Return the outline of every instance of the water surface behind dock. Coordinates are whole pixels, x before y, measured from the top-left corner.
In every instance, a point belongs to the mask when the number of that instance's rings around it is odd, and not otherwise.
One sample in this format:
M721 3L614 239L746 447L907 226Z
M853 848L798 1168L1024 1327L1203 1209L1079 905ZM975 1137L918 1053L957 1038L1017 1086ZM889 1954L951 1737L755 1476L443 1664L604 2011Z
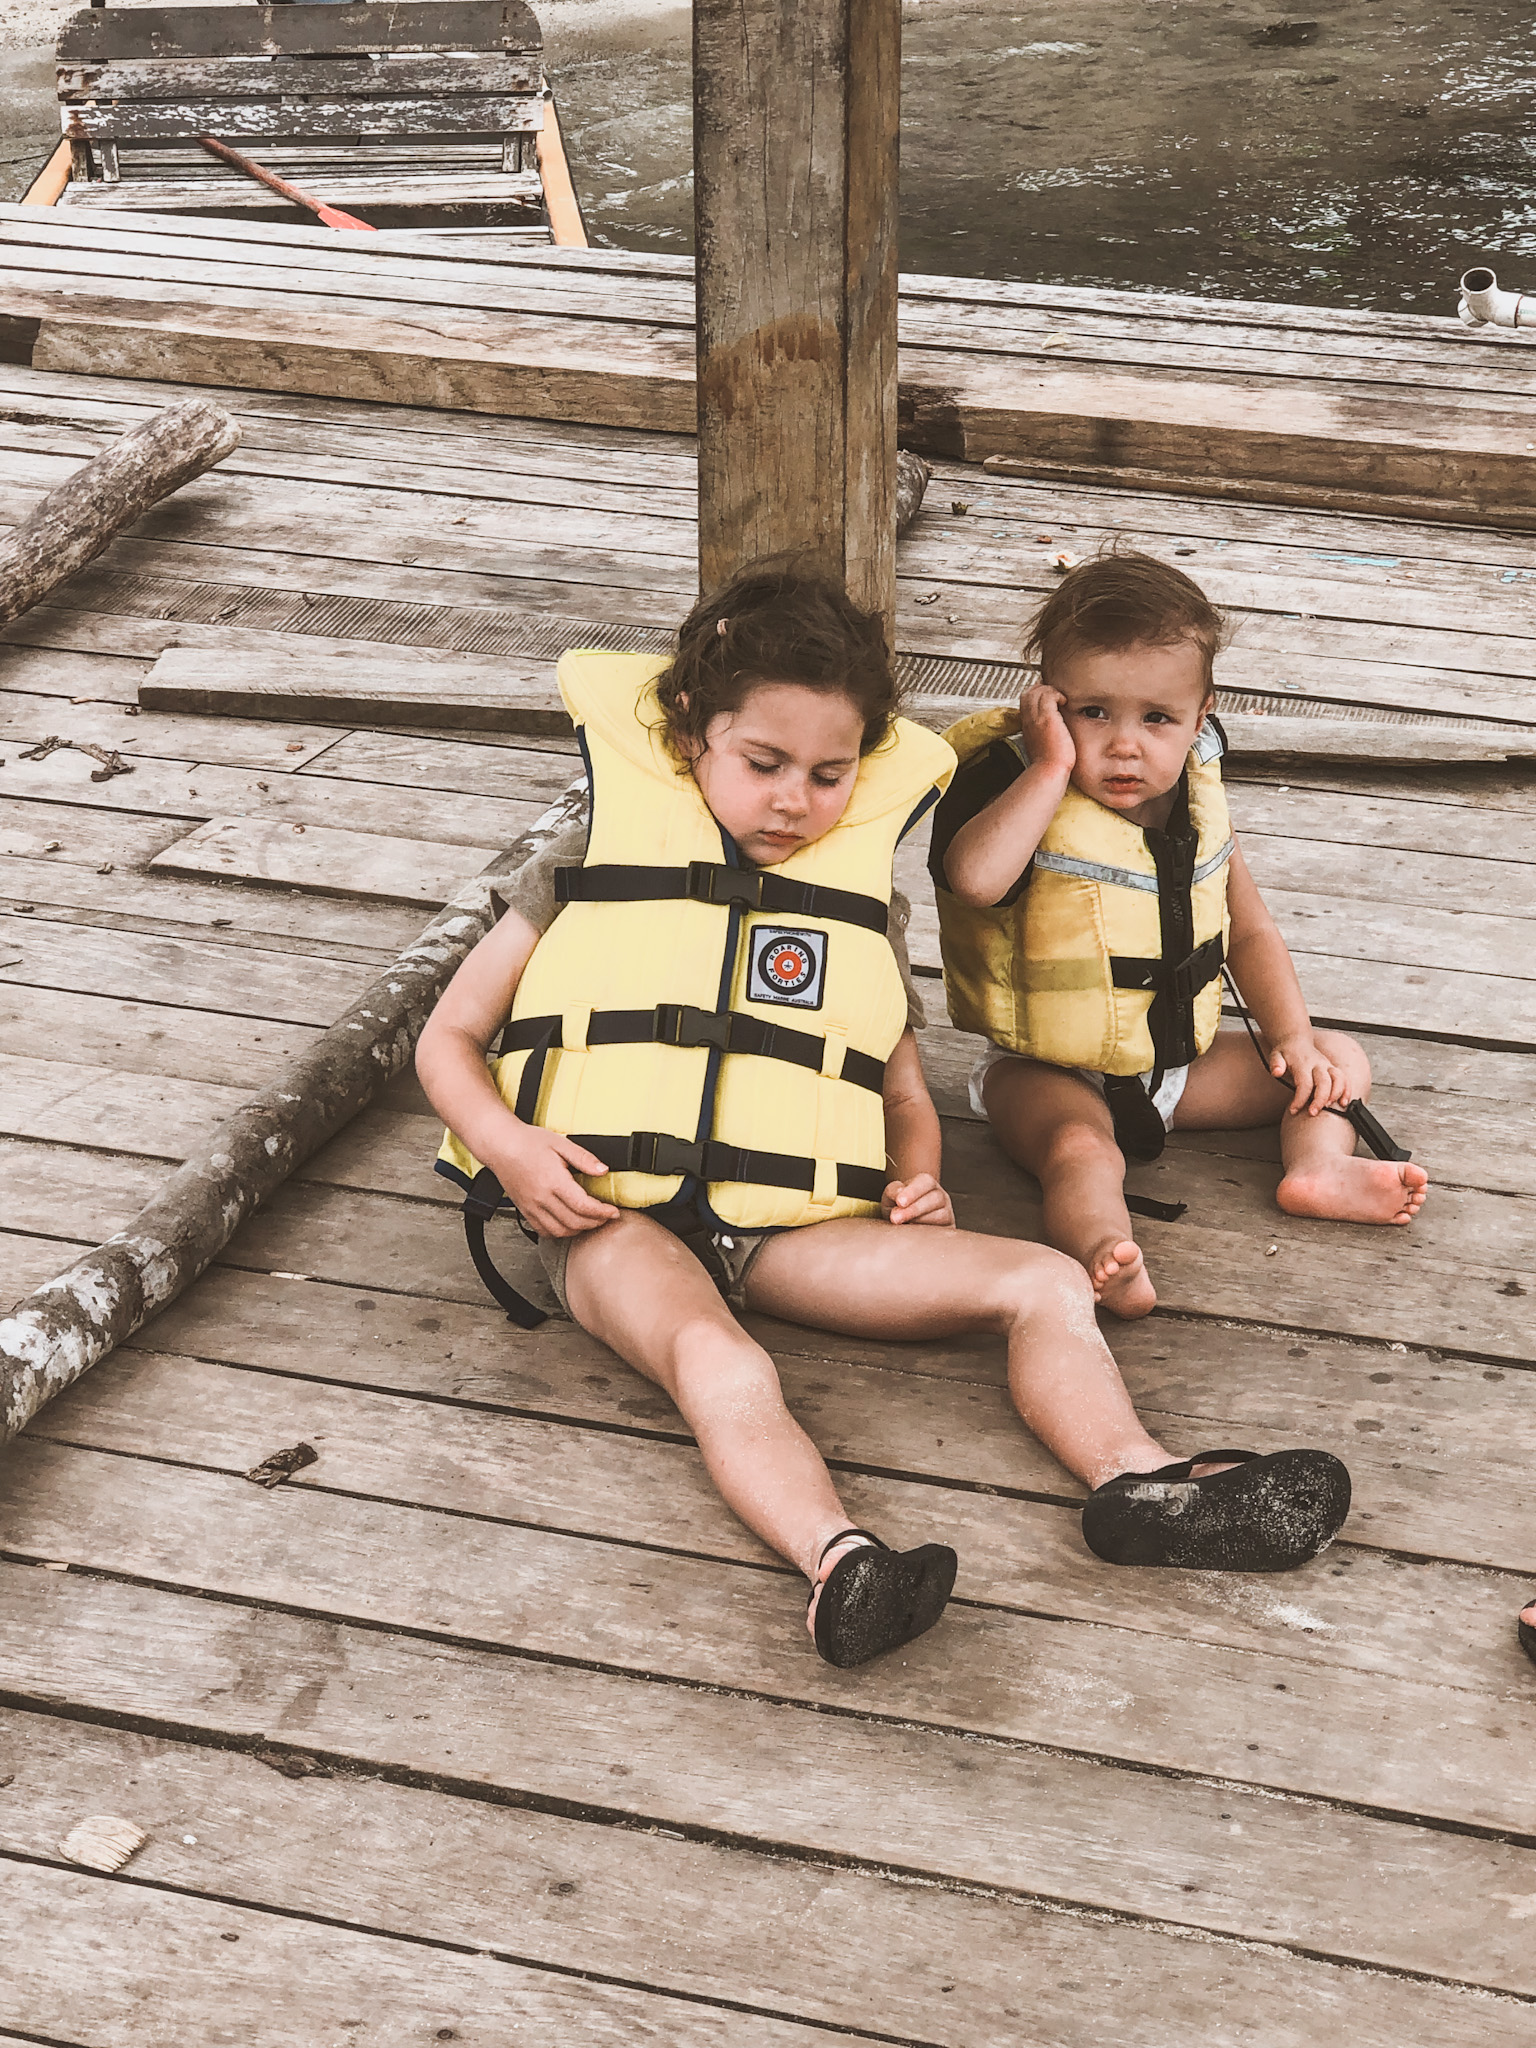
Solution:
M1473 259L1536 277L1536 56L1522 0L1478 0L1444 9L1423 0L1320 0L1295 10L1244 0L906 0L904 33L903 268L912 271L1210 293L1216 296L1445 312L1452 280ZM665 0L547 0L540 9L593 239L623 246L686 250L691 243L689 10Z

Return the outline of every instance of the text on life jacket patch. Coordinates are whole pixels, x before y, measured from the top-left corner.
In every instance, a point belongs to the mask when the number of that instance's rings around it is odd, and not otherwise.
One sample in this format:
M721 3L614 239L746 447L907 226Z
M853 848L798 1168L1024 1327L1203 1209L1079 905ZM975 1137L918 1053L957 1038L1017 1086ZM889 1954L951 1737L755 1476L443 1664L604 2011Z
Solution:
M752 1001L819 1010L823 1002L828 936L825 932L759 926L751 932L747 998Z

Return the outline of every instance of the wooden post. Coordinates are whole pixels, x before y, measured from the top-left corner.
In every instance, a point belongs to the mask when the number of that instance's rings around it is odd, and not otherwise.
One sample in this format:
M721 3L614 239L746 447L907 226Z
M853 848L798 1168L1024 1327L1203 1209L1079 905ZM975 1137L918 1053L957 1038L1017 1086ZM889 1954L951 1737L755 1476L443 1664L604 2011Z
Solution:
M788 549L812 549L841 571L855 600L892 615L895 571L897 208L900 0L694 0L695 191L698 309L700 576L705 590L753 559Z

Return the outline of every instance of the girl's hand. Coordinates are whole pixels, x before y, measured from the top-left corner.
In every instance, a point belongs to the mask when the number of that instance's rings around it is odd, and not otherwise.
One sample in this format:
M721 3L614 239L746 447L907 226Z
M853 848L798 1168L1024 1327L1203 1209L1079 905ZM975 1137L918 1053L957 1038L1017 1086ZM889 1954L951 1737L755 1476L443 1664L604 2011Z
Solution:
M908 1182L893 1182L886 1187L882 1200L882 1209L887 1221L895 1225L914 1224L954 1228L955 1220L950 1198L932 1174L920 1173Z
M1041 682L1024 689L1020 699L1020 732L1031 765L1069 776L1076 764L1075 744L1062 716L1066 700L1062 693Z
M1345 1072L1322 1053L1309 1032L1299 1032L1276 1041L1272 1048L1269 1063L1271 1073L1278 1079L1288 1076L1294 1084L1294 1099L1286 1113L1296 1115L1305 1110L1315 1116L1333 1105L1346 1106L1351 1096Z
M487 1160L528 1226L540 1234L560 1238L581 1234L619 1216L620 1210L591 1196L574 1177L575 1173L604 1174L609 1168L565 1135L542 1127L519 1126L516 1136L499 1158Z

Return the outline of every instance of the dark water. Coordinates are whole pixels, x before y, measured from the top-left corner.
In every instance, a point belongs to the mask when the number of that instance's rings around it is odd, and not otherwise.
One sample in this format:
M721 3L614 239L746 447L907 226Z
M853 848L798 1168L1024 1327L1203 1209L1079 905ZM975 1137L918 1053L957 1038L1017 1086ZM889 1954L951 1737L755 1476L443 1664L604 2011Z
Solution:
M1497 0L1434 8L1419 0L1319 0L1290 14L1245 0L1074 0L1022 8L1005 0L906 0L904 37L902 260L906 269L1434 312L1453 311L1455 278L1472 262L1488 262L1507 282L1536 284L1536 4ZM683 252L691 245L691 119L688 11L673 5L624 6L621 0L551 0L542 8L575 171L594 241Z

